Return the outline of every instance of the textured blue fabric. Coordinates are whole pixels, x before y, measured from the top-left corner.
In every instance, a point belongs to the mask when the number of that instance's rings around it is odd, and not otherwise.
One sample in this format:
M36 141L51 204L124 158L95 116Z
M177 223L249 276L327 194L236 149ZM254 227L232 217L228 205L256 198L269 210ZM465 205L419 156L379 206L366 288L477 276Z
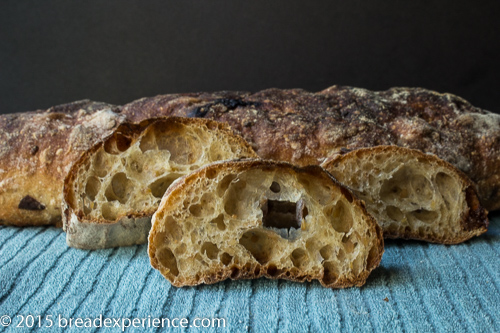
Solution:
M9 315L17 323L16 315L52 315L54 319L59 315L65 318L94 318L100 316L112 318L133 318L160 317L193 319L218 317L226 319L225 329L196 328L174 329L179 331L278 332L326 332L343 331L366 332L483 332L500 331L500 215L496 214L491 220L490 230L485 235L459 245L447 246L418 242L388 241L381 266L372 273L364 287L339 290L332 290L321 287L319 283L294 283L282 280L227 281L213 285L182 288L172 287L158 272L151 268L144 245L124 248L93 251L78 250L66 247L64 232L55 228L26 228L0 227L0 316ZM97 331L97 329L73 329L53 327L49 330L42 327L34 331ZM12 325L0 331L13 332L27 331ZM129 328L128 332L143 332L142 328ZM120 331L117 327L107 331Z

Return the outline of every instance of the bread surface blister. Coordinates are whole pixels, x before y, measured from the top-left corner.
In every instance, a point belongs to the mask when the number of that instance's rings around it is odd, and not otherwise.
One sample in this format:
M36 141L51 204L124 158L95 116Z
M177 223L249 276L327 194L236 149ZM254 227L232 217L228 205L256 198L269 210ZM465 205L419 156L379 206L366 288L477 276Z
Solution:
M206 164L220 160L257 157L254 151L241 137L237 136L224 124L208 120L171 117L164 119L149 120L136 124L122 124L112 135L89 150L76 162L65 181L63 208L63 226L67 234L67 245L74 247L92 249L122 246L145 243L151 226L151 217L157 208L165 191L174 180Z
M209 284L228 279L245 279L262 277L287 279L301 282L315 280L327 287L346 287L363 285L370 272L379 265L383 251L383 241L381 229L365 209L364 205L319 166L299 168L286 163L254 160L250 161L229 161L212 164L179 179L169 188L153 218L153 224L149 239L149 254L152 266L157 269L175 286L197 285L203 283Z
M426 154L416 150L393 146L377 146L337 154L321 165L338 180L347 186L361 199L366 203L367 210L371 213L382 227L386 238L403 238L450 244L459 243L486 232L488 225L487 211L480 205L475 186L467 176L448 163L431 154Z

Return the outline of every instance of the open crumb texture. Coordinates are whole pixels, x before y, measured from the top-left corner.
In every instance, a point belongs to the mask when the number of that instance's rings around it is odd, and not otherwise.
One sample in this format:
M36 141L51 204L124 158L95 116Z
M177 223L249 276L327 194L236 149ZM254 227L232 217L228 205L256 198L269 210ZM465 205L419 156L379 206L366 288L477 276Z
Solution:
M270 278L282 278L301 282L316 279L325 287L346 287L364 284L370 272L379 264L383 251L383 240L381 230L375 221L366 211L362 203L317 165L300 169L289 164L258 160L248 161L214 163L180 179L169 188L153 218L153 225L149 238L149 253L152 265L156 268L175 286L194 285L202 283L214 283L228 278L235 279L257 278L263 276Z

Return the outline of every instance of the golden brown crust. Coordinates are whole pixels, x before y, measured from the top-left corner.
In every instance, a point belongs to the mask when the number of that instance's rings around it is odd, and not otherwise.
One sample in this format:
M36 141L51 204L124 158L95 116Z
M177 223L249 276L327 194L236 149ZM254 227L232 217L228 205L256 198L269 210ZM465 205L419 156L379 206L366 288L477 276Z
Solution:
M0 148L0 202L2 206L0 213L0 224L6 224L22 226L27 225L61 224L60 204L62 197L61 193L64 176L78 156L101 138L109 135L124 118L118 111L116 107L108 104L88 101L81 101L53 107L45 111L39 111L16 114L9 114L0 116L0 140L3 144Z
M430 242L446 244L457 244L467 240L474 236L477 236L486 232L489 224L488 217L488 211L480 204L475 184L468 178L466 174L459 170L449 163L432 154L426 154L418 150L394 146L376 146L369 148L361 148L352 150L342 149L327 159L322 165L327 170L335 170L341 165L353 159L358 160L368 156L373 156L383 154L397 154L411 156L421 161L427 161L429 165L438 165L448 170L451 174L455 174L465 192L465 196L467 205L467 209L460 217L460 221L456 221L461 225L461 233L454 236L448 235L441 237L437 237L433 235L427 235L423 236L414 230L404 229L403 232L392 232L389 230L384 230L384 238L396 238L422 240Z
M378 266L381 260L384 249L384 242L381 228L367 211L363 202L354 197L348 189L337 181L320 166L309 166L301 168L285 162L279 162L267 160L246 160L244 161L227 161L211 164L179 179L170 186L163 198L158 210L153 217L153 225L149 237L149 245L148 249L151 265L158 270L176 287L197 285L202 283L209 284L216 283L229 278L233 280L242 279L252 279L263 277L274 279L285 279L300 282L318 280L323 286L333 288L343 288L363 285L372 270ZM162 214L164 209L176 206L179 200L183 200L183 194L186 190L208 174L212 174L214 170L224 170L235 174L252 169L273 170L280 169L290 173L307 175L309 177L319 177L324 183L338 188L348 201L354 206L361 211L365 218L364 220L367 224L367 230L376 237L373 256L369 257L366 267L358 276L352 275L346 278L337 280L330 283L324 281L323 274L307 274L297 269L279 269L273 265L268 264L252 263L233 264L229 266L222 265L211 271L193 278L182 279L176 278L163 271L156 254L155 239L160 231L159 222L156 222L156 215Z

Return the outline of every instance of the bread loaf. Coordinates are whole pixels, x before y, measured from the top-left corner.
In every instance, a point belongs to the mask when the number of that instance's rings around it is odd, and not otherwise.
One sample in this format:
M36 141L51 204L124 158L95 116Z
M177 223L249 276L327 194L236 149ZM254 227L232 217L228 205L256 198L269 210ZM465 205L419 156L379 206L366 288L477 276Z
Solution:
M114 247L145 243L151 226L151 218L168 186L176 179L206 164L220 160L257 157L250 146L240 137L233 134L226 125L208 120L171 117L157 120L149 120L136 124L124 123L107 139L97 144L88 151L74 164L65 181L63 206L64 212L63 221L68 246L90 249Z
M364 148L348 152L342 152L324 162L322 166L341 182L347 186L361 199L366 203L367 209L382 227L385 237L413 239L450 244L459 243L486 232L488 224L487 211L480 205L474 184L461 172L448 163L431 154L425 154L419 151L395 146L378 146L371 148Z
M363 285L370 272L379 265L383 251L383 241L381 229L365 209L363 204L319 166L312 166L301 169L286 163L256 160L252 161L214 163L179 179L169 188L153 218L153 224L149 239L149 254L152 266L156 268L175 286L197 285L203 283L209 284L228 279L244 279L261 277L280 278L303 282L317 279L324 287L346 287Z
M0 223L21 225L51 224L60 222L61 191L65 174L81 153L105 137L123 121L138 122L150 118L174 115L185 117L201 117L229 123L232 129L245 138L261 158L287 161L298 165L319 164L342 147L351 149L381 145L397 145L435 154L464 172L477 184L479 197L486 209L495 210L500 208L500 116L475 107L459 97L418 88L393 88L386 91L376 92L356 88L334 86L322 91L313 93L297 89L286 90L270 89L255 93L237 92L174 94L140 99L117 109L104 103L77 102L41 111L0 116L0 139L4 142L0 151Z

